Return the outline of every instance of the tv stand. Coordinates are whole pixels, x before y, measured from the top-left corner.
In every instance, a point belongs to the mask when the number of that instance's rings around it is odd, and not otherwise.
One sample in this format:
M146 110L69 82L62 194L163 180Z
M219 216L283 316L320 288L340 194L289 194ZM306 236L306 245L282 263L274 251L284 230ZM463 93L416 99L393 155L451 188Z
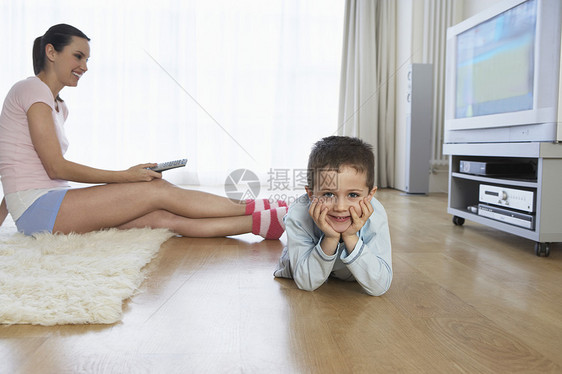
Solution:
M562 242L562 144L542 142L526 142L522 143L444 143L443 153L450 155L449 168L448 213L453 214L453 224L462 226L466 219L535 241L534 249L537 256L549 256L551 242ZM513 211L530 217L533 221L531 227L525 227L516 219L503 220L504 215L494 213L494 218L482 215L483 211L474 210L481 204L479 197L481 185L524 191L530 191L534 197L534 212ZM470 174L460 169L460 160L477 162L512 161L531 163L534 167L534 172L530 174L526 171L507 176ZM500 206L492 204L493 208Z

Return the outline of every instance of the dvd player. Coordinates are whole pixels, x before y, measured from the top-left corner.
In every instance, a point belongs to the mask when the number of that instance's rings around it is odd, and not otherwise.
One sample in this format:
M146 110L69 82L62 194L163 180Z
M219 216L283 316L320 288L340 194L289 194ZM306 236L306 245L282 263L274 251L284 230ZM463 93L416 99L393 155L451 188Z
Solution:
M459 167L459 171L462 173L472 174L486 176L512 176L529 177L534 174L534 168L532 164L528 162L526 163L521 162L497 161L484 161L486 162L476 161L460 160Z
M534 229L535 220L534 216L529 214L517 212L502 208L492 206L484 204L478 204L478 215L489 218L509 224L521 227L532 230Z

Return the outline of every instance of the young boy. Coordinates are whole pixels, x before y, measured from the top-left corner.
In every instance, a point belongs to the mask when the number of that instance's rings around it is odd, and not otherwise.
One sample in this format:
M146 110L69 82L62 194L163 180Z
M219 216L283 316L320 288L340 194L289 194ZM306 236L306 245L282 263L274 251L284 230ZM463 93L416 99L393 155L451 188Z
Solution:
M330 276L344 280L357 281L368 294L378 296L384 294L390 286L392 278L391 247L387 216L383 207L373 196L377 188L374 185L374 157L372 147L358 138L331 136L322 139L315 144L309 157L306 193L291 205L285 218L288 245L283 251L277 268L273 275L277 277L293 278L300 289L311 291L321 286Z

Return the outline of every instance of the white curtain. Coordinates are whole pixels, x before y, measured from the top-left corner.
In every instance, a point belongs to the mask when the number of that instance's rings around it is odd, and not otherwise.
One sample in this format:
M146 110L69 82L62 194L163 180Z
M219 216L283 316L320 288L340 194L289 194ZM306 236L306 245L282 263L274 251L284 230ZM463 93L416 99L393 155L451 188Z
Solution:
M92 39L89 69L76 88L65 88L61 94L71 110L66 129L71 145L67 154L69 159L96 167L120 169L142 162L155 162L183 158L189 159L187 168L166 172L166 178L181 184L221 185L232 170L246 168L256 172L263 184L282 183L291 191L296 182L292 177L305 167L311 145L321 137L333 134L337 129L338 102L344 5L343 0L240 0L133 0L122 1L104 0L85 1L63 0L3 0L0 4L0 47L4 51L0 81L0 94L3 98L13 83L32 74L31 53L33 40L54 24L64 22L78 27Z
M395 81L394 77L396 70L396 4L394 0L346 0L343 46L342 73L340 89L339 125L338 134L360 137L374 146L376 159L375 182L379 187L394 187L395 102Z
M422 63L429 63L433 64L434 78L433 116L432 145L432 168L442 167L448 163L448 158L442 153L444 130L444 114L445 68L446 36L447 28L459 22L460 20L460 8L463 6L458 1L452 0L424 0L423 5L423 11L413 16L419 18L423 27Z

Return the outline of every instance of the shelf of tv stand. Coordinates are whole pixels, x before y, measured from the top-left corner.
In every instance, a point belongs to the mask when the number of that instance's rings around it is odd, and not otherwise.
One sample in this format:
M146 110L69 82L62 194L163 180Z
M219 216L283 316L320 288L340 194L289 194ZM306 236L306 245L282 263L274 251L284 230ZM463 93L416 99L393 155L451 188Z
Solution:
M511 178L489 177L481 176L472 174L468 174L459 172L452 172L452 178L461 178L473 180L491 184L499 184L509 186L535 188L539 187L536 179L523 179Z
M453 208L449 208L448 213L453 215L459 217L487 226L506 232L522 237L526 238L533 241L539 242L539 234L536 230L533 230L509 224L473 213L466 210Z
M453 215L453 222L462 224L465 219L532 240L541 245L553 242L562 242L562 175L562 144L533 142L535 143L507 143L445 144L443 148L445 154L450 155L449 170L449 182L448 213ZM509 188L533 191L535 195L535 224L533 229L528 229L476 214L468 210L468 206L479 205L479 184L490 184ZM527 161L532 163L537 167L534 175L525 174L519 177L488 176L463 173L459 169L460 160L487 161L507 160L512 161Z

